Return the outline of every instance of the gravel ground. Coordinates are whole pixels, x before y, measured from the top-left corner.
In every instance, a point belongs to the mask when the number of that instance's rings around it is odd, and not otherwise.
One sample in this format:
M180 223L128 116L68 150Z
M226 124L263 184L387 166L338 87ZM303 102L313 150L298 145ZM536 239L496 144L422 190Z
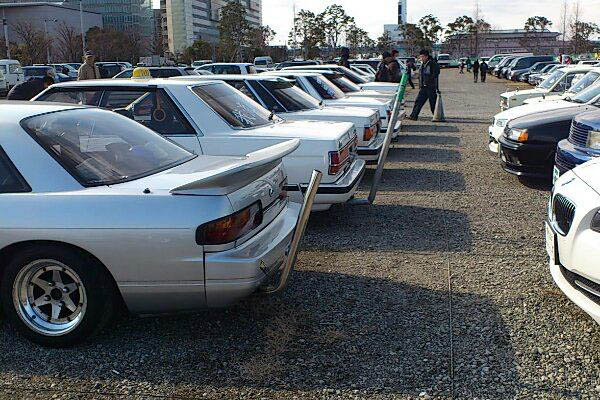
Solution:
M254 297L231 309L159 318L123 318L87 344L68 350L45 350L23 341L0 319L0 398L33 399L127 398L294 399L411 399L415 398L512 399L600 398L599 328L554 287L547 268L543 228L548 186L523 182L501 171L498 161L487 152L486 126L498 109L498 96L506 87L506 82L493 79L479 85L453 71L443 71L442 82L447 123L431 124L428 109L423 110L421 122L406 121L402 138L391 149L379 197L373 207L339 207L312 216L294 277L285 293L275 298ZM361 195L366 195L372 172L367 174ZM408 108L415 94L409 93Z

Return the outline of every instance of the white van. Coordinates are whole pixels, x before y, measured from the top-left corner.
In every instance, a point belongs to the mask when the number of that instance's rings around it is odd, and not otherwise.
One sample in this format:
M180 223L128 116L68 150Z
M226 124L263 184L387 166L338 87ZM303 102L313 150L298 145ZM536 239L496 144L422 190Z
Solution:
M274 64L272 58L269 56L263 56L259 57L254 58L254 65L257 66L267 68L274 68Z
M2 59L0 62L0 70L3 74L8 84L9 88L11 88L17 84L22 82L25 80L24 76L20 63L16 60Z

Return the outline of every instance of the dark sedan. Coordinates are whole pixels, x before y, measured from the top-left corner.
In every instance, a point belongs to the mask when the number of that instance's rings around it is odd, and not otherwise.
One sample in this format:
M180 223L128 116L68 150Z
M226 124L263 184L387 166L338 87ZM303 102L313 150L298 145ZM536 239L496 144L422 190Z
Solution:
M568 137L572 118L585 111L598 110L597 106L589 104L582 104L581 106L571 107L563 109L539 112L514 119L507 124L503 135L499 139L501 163L504 170L512 174L525 177L549 179L552 177L556 147L559 141Z

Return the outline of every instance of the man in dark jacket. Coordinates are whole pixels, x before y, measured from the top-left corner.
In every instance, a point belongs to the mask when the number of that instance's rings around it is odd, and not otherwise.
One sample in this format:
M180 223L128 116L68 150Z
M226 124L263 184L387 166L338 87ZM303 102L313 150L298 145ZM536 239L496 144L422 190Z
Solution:
M392 53L392 58L388 65L388 68L390 72L390 82L396 83L400 83L402 73L400 65L398 61L397 62L397 57L399 53L398 50L393 49L391 55Z
M42 78L33 78L27 81L18 84L13 87L9 92L6 99L9 100L30 100L37 95L54 83L54 79L49 76L46 76Z
M478 60L475 60L473 66L474 82L477 83L479 74L479 69L480 65Z
M420 70L420 89L415 102L411 115L407 117L408 119L417 120L421 110L427 101L429 101L432 114L435 112L435 107L439 90L439 79L440 69L437 63L430 55L428 50L421 50L419 57L422 63Z
M348 67L346 68L350 68L349 58L350 56L350 52L348 48L345 47L341 49L341 57L339 62L338 65Z
M487 75L488 69L489 69L487 64L486 62L482 60L479 67L480 68L481 80L482 83L485 83Z
M379 63L376 75L375 81L380 82L390 82L390 71L387 65L391 62L392 57L390 53L386 51L382 55L382 61Z

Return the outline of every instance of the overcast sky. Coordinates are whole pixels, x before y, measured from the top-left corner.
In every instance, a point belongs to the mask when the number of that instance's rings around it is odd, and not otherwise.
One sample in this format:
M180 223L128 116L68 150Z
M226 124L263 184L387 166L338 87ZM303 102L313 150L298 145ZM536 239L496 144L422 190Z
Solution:
M297 5L295 10L308 9L316 13L321 12L329 4L339 4L343 6L348 14L354 17L358 26L368 31L372 39L376 39L383 33L383 24L393 24L397 22L397 0L262 0L263 6L263 24L268 25L277 32L277 36L272 44L284 44L292 26L293 16L293 4ZM558 31L562 4L562 0L479 0L480 9L485 20L492 24L493 28L522 28L526 19L530 16L540 15L548 18L555 23L552 28ZM440 18L443 24L453 21L457 17L463 15L472 15L474 8L474 0L408 0L408 22L416 22L423 16L430 13ZM584 21L600 23L600 0L580 0L580 5ZM568 0L570 4L574 4L577 0Z

